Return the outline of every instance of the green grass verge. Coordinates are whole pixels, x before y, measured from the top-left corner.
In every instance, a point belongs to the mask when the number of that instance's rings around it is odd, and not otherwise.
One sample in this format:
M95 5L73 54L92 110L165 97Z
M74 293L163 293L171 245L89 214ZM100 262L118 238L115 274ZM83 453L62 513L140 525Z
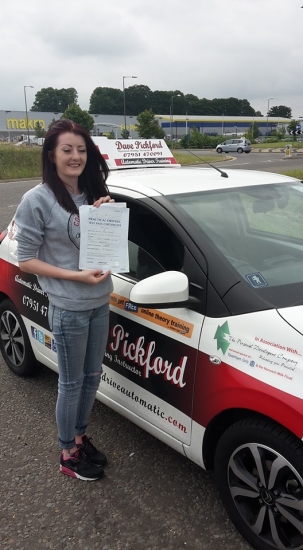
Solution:
M292 170L284 171L280 171L279 173L292 177L297 178L295 179L303 180L303 169L294 169Z
M290 145L293 147L291 148L300 149L303 151L303 146L302 142L294 142L290 139L289 141L281 141L273 143L267 142L262 142L259 144L252 144L252 148L255 149L272 149L279 148L286 149L286 145Z
M18 179L27 178L40 178L42 173L41 164L41 147L18 147L4 144L0 144L0 180ZM179 164L183 166L194 165L204 165L203 161L211 163L226 161L229 157L225 155L211 156L199 156L199 158L189 153L183 153L173 150L173 154ZM303 169L280 171L280 173L303 180Z
M26 178L32 178L41 177L41 147L27 147L23 146L19 147L4 144L0 144L0 180L4 180ZM199 158L189 153L174 152L173 153L178 163L184 166L189 165L204 164L203 161L210 162L218 162L226 160L227 157L223 155L216 157L199 155Z
M216 162L223 162L230 158L224 155L212 156L205 156L199 154L197 158L197 153L194 155L189 152L187 153L181 153L177 151L172 151L172 153L178 163L184 166L194 165L199 164L203 165L206 162L212 163Z
M41 165L41 148L35 147L27 147L23 146L19 147L8 145L0 145L0 180L40 177L42 172Z

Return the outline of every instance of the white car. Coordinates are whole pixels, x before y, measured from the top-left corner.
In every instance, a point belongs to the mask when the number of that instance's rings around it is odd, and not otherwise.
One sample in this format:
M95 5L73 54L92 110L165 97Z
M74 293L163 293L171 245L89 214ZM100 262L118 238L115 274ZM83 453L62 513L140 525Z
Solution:
M205 469L214 469L222 501L231 519L245 539L257 550L294 550L303 548L303 192L302 181L266 172L230 170L222 174L212 168L178 168L165 148L151 146L158 140L148 140L143 148L129 150L121 148L107 158L110 165L151 167L112 172L108 181L111 195L118 202L125 202L129 209L129 272L113 275L114 291L111 297L110 332L104 362L104 369L97 398ZM13 220L0 239L0 348L10 370L21 376L32 374L39 368L39 362L57 371L56 348L47 320L48 299L37 283L36 277L20 272L16 257L15 225ZM130 139L120 143L130 146ZM104 142L99 147L104 152Z
M248 140L244 138L233 138L235 139L230 139L225 141L217 146L216 149L217 153L228 152L234 152L243 153L243 152L247 153L251 152L252 147L251 146L251 142Z

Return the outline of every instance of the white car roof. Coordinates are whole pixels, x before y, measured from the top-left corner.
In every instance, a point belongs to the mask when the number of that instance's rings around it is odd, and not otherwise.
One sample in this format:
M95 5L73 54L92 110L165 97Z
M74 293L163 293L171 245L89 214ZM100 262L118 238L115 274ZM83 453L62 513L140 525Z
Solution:
M228 174L228 178L222 177L220 173L214 168L193 168L188 167L174 169L156 168L132 169L130 170L111 172L108 180L108 184L112 191L116 188L128 190L147 196L156 196L189 193L200 191L208 191L222 189L229 189L254 185L277 184L277 183L294 182L298 183L299 180L275 173L235 169L223 170Z

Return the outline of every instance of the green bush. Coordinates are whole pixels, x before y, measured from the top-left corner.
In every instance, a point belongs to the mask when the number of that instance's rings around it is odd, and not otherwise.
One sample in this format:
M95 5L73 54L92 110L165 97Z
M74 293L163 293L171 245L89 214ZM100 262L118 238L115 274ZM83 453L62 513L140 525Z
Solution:
M201 134L195 127L189 135L185 136L181 139L180 143L183 148L194 148L201 149L206 148L211 149L215 149L217 145L223 141L222 136L212 136L205 134Z
M41 147L32 147L9 145L0 145L0 180L11 179L40 177L42 173L41 162Z

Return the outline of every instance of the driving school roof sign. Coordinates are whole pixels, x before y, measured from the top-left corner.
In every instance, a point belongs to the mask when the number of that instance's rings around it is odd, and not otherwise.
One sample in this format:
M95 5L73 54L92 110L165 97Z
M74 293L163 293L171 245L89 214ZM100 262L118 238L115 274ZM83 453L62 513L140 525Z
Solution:
M138 167L138 168L147 167L180 167L164 140L160 139L139 139L111 140L104 137L99 137L93 136L92 138L95 143L104 157L110 169L113 170Z

